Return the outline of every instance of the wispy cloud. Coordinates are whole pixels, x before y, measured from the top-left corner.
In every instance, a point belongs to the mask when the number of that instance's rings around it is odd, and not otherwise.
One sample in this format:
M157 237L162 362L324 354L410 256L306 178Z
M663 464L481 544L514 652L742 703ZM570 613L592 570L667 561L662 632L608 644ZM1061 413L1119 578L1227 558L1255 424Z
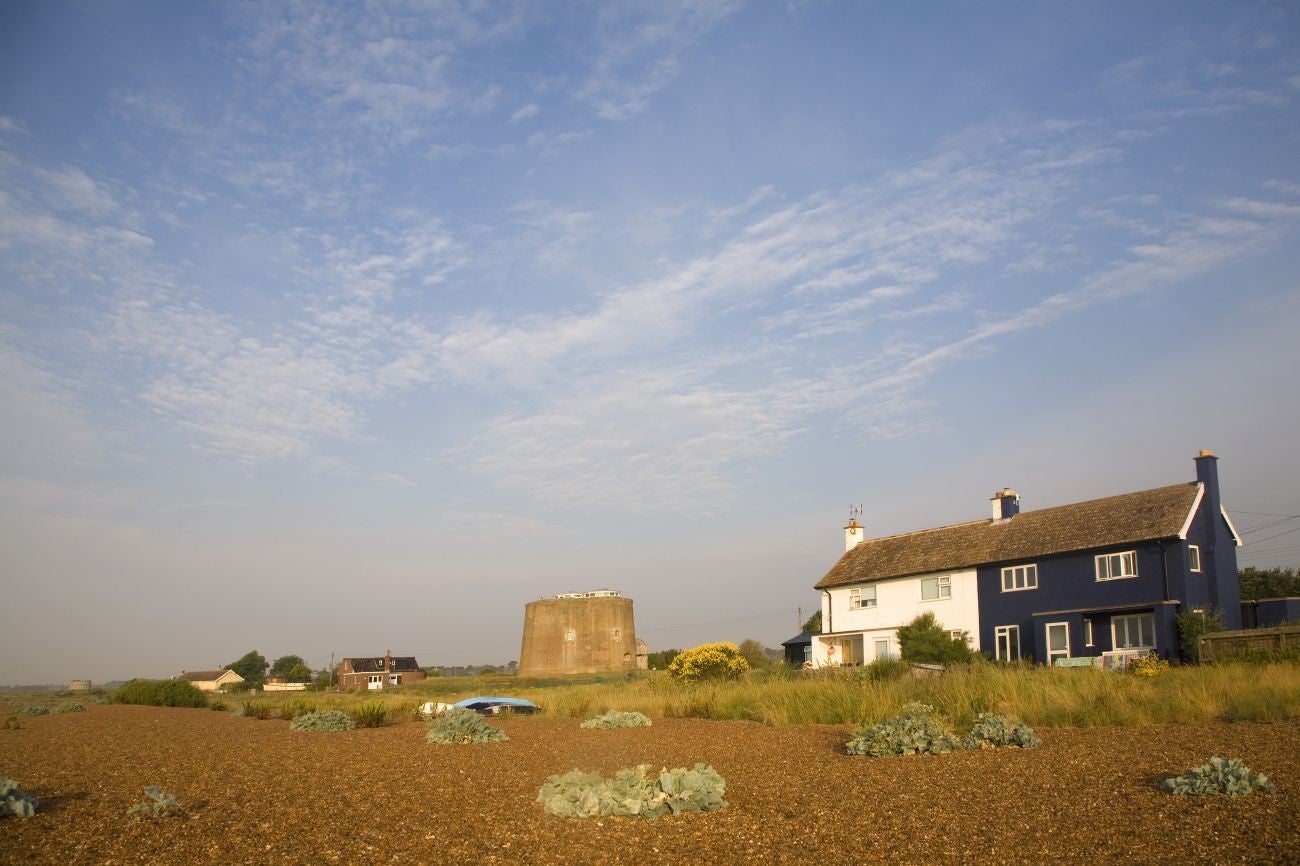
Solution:
M530 103L521 107L511 114L510 119L511 123L519 123L537 116L541 113L538 105L534 103Z

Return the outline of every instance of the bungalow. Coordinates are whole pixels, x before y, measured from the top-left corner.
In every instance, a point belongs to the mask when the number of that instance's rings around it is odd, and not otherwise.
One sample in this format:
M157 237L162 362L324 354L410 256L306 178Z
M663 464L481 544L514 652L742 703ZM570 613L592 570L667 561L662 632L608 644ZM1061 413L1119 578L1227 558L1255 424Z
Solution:
M1135 653L1155 652L1166 658L1179 658L1176 617L1182 611L1214 608L1222 613L1225 629L1241 628L1235 548L1243 543L1220 500L1216 456L1203 450L1195 459L1197 481L1022 513L1017 493L1007 488L993 495L991 518L865 541L863 527L853 518L845 528L845 554L814 587L822 592L823 633L813 637L813 664L859 664L898 655L897 629L928 610L954 636L962 636L975 648L998 660L1032 659L1040 663L1083 657L1124 659Z
M216 691L245 682L243 677L232 670L226 669L217 670L197 671L183 671L178 678L190 682L199 689L203 691Z
M389 651L382 657L343 658L338 668L338 685L339 689L360 688L379 690L400 686L425 679L426 675L414 657L393 657Z

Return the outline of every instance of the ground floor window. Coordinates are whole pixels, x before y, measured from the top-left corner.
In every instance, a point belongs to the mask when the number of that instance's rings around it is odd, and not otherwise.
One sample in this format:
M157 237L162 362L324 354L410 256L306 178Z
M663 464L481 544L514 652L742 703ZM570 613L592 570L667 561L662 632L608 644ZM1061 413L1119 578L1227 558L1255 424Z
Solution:
M1138 614L1112 617L1113 649L1118 650L1129 650L1154 649L1156 645L1154 618L1153 614Z
M889 642L889 638L877 638L873 641L874 659L882 659L890 657Z
M1002 661L1012 661L1019 660L1021 656L1019 629L1018 625L1008 625L995 627L995 633L996 659Z
M395 685L401 685L401 674L391 674L389 677L390 684Z
M1083 619L1084 628L1085 646L1092 647L1094 646L1094 628L1092 619L1088 618Z
M368 676L368 683L372 685L378 684L382 683L382 676L377 674Z

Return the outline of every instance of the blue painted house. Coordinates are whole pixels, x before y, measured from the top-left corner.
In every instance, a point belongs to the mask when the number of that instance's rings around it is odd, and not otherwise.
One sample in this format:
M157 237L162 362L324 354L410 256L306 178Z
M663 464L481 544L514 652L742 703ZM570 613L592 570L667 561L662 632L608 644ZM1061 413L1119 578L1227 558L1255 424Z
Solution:
M992 515L987 519L883 538L863 539L863 530L853 519L845 529L846 553L814 587L822 592L823 633L813 637L813 664L854 664L897 655L896 629L929 610L940 623L991 657L1003 660L1032 659L1042 663L1087 657L1123 659L1152 650L1164 658L1179 658L1176 616L1186 610L1218 609L1228 630L1242 627L1235 548L1242 543L1220 499L1216 456L1204 450L1195 458L1196 481L1023 513L1016 493L1008 488L992 497Z

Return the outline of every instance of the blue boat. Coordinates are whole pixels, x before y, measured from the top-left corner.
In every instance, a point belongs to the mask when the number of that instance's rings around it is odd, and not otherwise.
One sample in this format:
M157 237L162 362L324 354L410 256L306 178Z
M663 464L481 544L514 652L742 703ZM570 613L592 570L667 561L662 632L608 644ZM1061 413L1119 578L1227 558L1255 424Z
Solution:
M491 696L476 696L454 703L453 707L471 709L483 715L492 715L504 712L510 713L529 714L537 712L539 708L535 703L527 700L507 697Z

